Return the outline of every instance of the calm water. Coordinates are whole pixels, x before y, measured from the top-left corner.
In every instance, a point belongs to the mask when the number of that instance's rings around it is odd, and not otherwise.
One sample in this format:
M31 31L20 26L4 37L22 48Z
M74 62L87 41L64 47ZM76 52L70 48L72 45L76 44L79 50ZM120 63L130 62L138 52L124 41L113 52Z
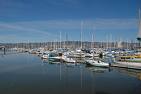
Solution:
M141 71L137 71L124 69L113 68L109 69L100 68L92 67L88 67L84 64L83 64L76 66L69 66L65 64L50 64L41 60L40 57L32 55L26 54L11 54L7 55L0 55L0 94L141 94Z

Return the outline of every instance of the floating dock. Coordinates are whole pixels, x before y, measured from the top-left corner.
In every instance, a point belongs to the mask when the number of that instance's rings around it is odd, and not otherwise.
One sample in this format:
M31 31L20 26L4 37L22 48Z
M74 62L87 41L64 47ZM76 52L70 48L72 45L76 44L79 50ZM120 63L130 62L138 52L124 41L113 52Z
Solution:
M132 69L141 70L141 63L131 62L119 62L111 64L111 67L115 67L124 68Z

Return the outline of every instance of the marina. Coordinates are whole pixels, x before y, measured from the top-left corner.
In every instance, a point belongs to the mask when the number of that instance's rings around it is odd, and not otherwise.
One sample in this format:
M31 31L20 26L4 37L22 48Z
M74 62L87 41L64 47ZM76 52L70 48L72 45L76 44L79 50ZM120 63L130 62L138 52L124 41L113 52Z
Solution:
M0 0L0 94L141 94L141 0L72 0Z

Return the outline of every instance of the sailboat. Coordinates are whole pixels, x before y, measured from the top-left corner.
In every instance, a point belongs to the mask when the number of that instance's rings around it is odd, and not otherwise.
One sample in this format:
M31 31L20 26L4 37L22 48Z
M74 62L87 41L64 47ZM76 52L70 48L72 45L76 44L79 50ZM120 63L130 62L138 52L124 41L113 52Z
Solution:
M109 67L109 64L104 62L103 61L94 59L94 48L93 51L92 55L93 54L92 58L89 58L87 61L86 59L86 64L88 64L99 67ZM92 36L92 44L93 42L93 34ZM101 54L102 56L102 53Z
M76 59L75 61L73 58L65 56L62 57L62 58L65 62L70 63L76 63Z
M86 59L86 64L88 64L98 67L109 67L109 64L104 62L100 60L95 60L92 58L87 60Z

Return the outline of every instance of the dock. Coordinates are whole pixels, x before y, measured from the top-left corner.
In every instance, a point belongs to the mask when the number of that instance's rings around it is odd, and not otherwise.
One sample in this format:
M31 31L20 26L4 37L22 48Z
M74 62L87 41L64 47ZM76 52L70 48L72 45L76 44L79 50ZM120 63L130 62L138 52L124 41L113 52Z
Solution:
M131 62L119 62L111 64L111 67L115 67L124 68L132 69L141 70L141 63Z

